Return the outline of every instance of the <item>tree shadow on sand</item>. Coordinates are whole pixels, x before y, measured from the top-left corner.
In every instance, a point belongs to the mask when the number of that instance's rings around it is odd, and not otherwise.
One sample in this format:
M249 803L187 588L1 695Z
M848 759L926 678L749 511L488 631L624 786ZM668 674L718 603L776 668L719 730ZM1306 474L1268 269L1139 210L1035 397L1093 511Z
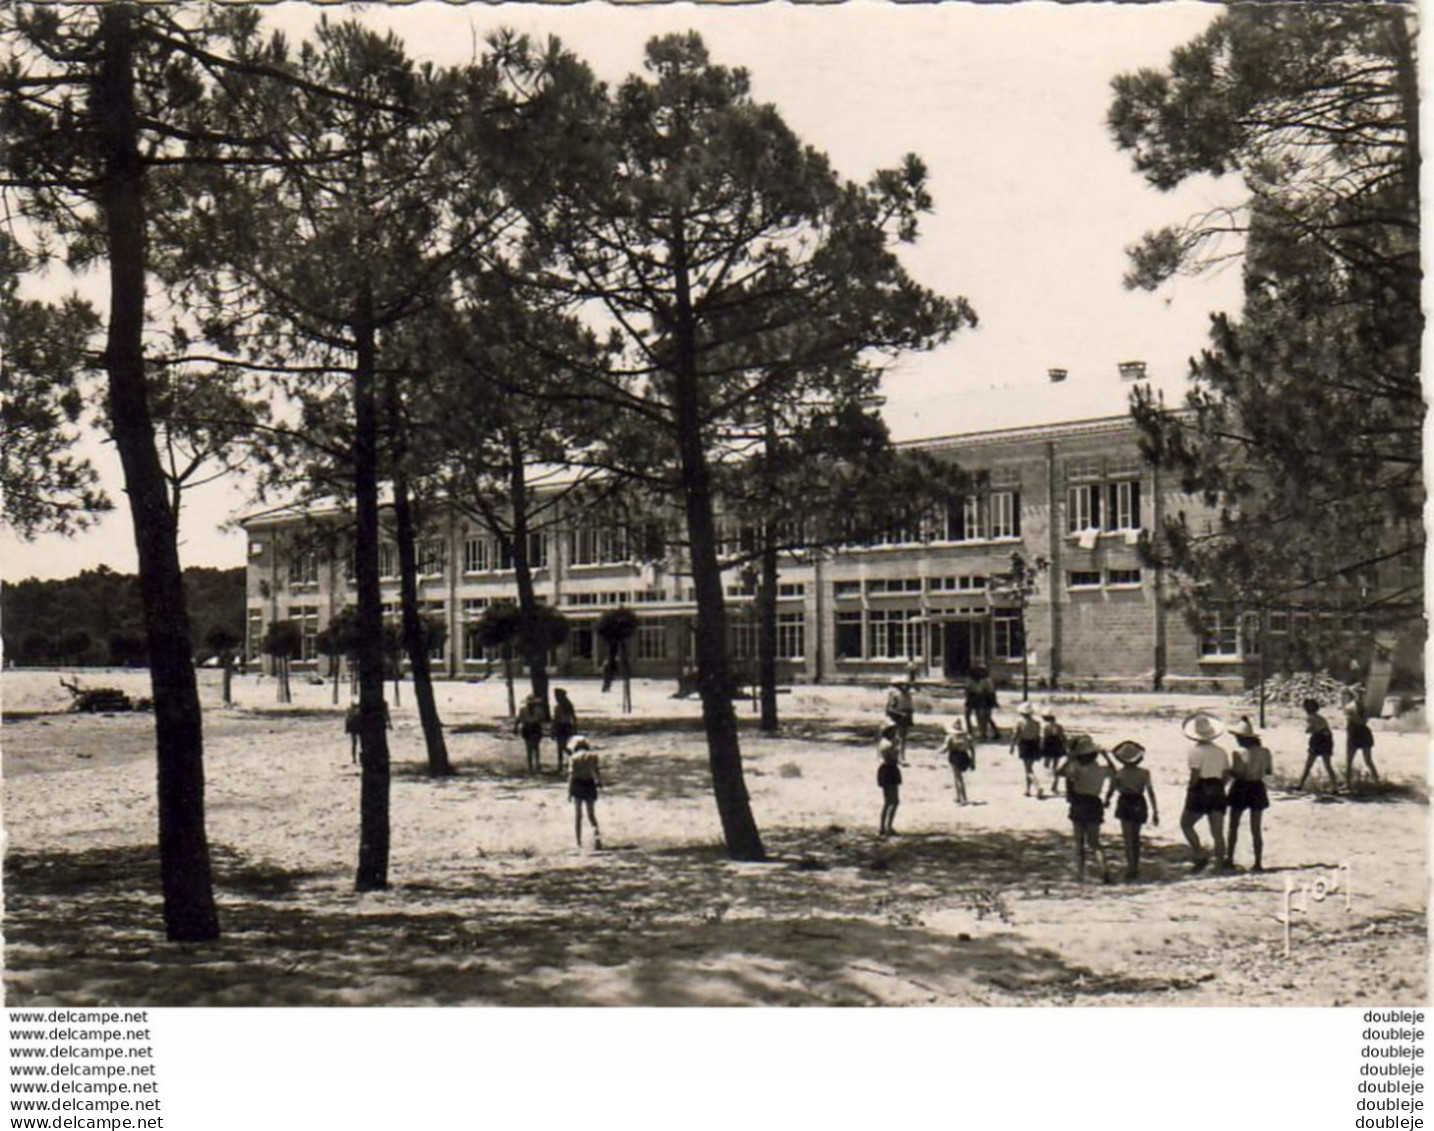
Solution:
M247 862L217 847L215 872L225 936L210 946L168 944L162 939L156 854L144 848L11 854L6 860L7 988L11 1004L256 1005L698 1005L1023 1004L1074 992L1111 998L1170 989L1170 981L1099 975L1027 940L1013 926L1002 895L1017 886L1075 899L1088 894L1071 882L1066 839L1050 833L985 832L964 836L933 834L880 843L865 834L828 830L773 830L768 864L733 864L714 846L685 846L646 852L631 848L534 860L511 856L457 862L379 893L355 895L347 875L303 873Z

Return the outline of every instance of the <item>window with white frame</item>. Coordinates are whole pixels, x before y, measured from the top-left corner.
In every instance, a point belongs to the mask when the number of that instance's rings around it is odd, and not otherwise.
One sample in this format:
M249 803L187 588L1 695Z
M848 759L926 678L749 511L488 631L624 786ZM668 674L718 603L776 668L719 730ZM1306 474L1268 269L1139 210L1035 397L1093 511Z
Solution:
M1106 571L1106 586L1111 587L1139 587L1142 580L1142 571L1138 568L1133 569L1111 569Z
M429 649L429 659L436 662L443 662L446 658L447 650L446 629L447 625L446 614L446 602L441 600L421 602L421 615L430 622L443 629L443 639Z
M959 541L974 541L985 540L987 536L983 500L980 496L968 496L962 502L962 526Z
M379 546L379 573L381 578L386 579L397 577L399 572L399 563L397 549L393 543L383 541Z
M547 567L549 563L549 539L545 532L530 532L528 536L528 564L531 569L542 569Z
M1101 492L1099 484L1081 484L1068 487L1067 502L1067 531L1072 534L1093 529L1099 529Z
M291 585L316 585L319 578L319 553L312 549L293 550L290 555L290 567L289 580Z
M994 491L988 497L990 526L989 534L992 539L1006 539L1020 537L1019 515L1020 511L1020 497L1018 492L1010 491Z
M1226 612L1210 612L1201 617L1200 656L1214 658L1238 658L1241 654L1240 619L1237 615Z
M263 649L263 641L265 633L263 610L248 610L247 627L247 640L246 653L248 657L253 658L262 655Z
M862 658L863 620L861 610L855 609L837 611L835 642L837 660Z
M570 532L570 562L574 566L620 563L629 560L627 532L624 527L609 523L590 523L581 525Z
M993 653L996 658L1009 661L1019 661L1024 656L1024 643L1019 616L1014 615L997 615L992 620L993 638Z
M920 609L873 609L868 612L867 623L867 659L894 659L917 658L924 654L921 614Z
M778 659L797 660L804 658L805 622L804 614L797 612L791 613L779 613L777 628L777 641L776 654Z
M1106 483L1107 504L1104 517L1104 529L1112 531L1138 530L1141 526L1140 513L1140 481L1137 479Z
M465 573L485 572L492 569L492 541L484 536L471 536L464 539L464 561L463 568Z
M636 658L640 660L662 660L667 658L668 653L666 625L662 622L640 624L635 638Z
M304 661L313 661L317 655L316 640L318 632L318 623L319 609L315 606L299 606L290 608L289 619L298 625L301 633L301 646L300 659Z
M1071 589L1084 589L1101 588L1102 576L1100 570L1076 571L1067 572L1067 587Z
M443 577L446 565L446 545L442 539L426 539L420 542L418 549L418 574L423 577Z
M746 619L733 620L728 624L728 640L729 656L734 660L747 660L755 657L758 652L758 627L753 621Z

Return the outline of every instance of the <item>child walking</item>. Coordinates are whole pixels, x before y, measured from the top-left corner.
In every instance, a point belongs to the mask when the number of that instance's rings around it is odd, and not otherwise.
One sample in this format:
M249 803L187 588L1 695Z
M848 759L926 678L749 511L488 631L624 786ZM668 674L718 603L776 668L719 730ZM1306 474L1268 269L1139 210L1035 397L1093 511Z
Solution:
M602 849L599 825L595 813L595 804L602 784L598 757L584 736L574 736L571 741L569 767L568 794L574 804L576 841L578 846L582 847L583 808L586 807L588 819L592 826L594 848Z
M1112 883L1099 831L1104 812L1104 802L1101 795L1112 774L1109 764L1097 764L1097 757L1105 754L1087 734L1071 738L1067 761L1061 771L1067 782L1068 813L1074 833L1077 882L1085 883L1087 855L1092 852L1100 864L1102 883Z
M1040 721L1036 718L1035 709L1030 703L1023 703L1018 709L1018 720L1013 730L1010 751L1018 753L1023 764L1025 776L1025 796L1030 797L1033 786L1038 799L1044 799L1044 792L1035 775L1035 764L1041 758L1042 744L1042 729Z
M565 760L570 754L569 745L577 729L577 722L575 709L564 689L559 688L554 691L555 702L552 719L552 734L556 747L559 772L563 771Z
M520 734L525 746L528 772L537 774L541 769L541 744L544 712L542 700L534 693L529 693L519 710L514 729Z
M1378 782L1379 778L1372 756L1374 737L1361 699L1356 695L1348 700L1344 708L1346 719L1346 786L1352 789L1354 782L1354 766L1356 754L1362 752L1365 763L1372 781Z
M1248 810L1254 859L1253 872L1263 872L1262 858L1263 852L1262 819L1264 810L1268 809L1270 804L1264 778L1274 772L1271 752L1263 747L1249 719L1243 718L1231 730L1238 747L1232 752L1231 771L1232 781L1228 795L1230 821L1226 866L1233 868L1236 845L1242 815Z
M884 795L879 827L879 837L899 835L894 828L894 820L899 804L899 793L902 777L899 765L900 745L898 727L893 723L888 723L882 727L878 748L880 762L876 780Z
M1048 712L1042 716L1043 723L1041 737L1041 759L1043 767L1051 774L1051 791L1053 796L1058 795L1060 779L1056 772L1066 755L1066 736L1054 713Z
M1113 793L1118 794L1115 815L1120 822L1126 863L1124 878L1127 883L1138 880L1141 845L1141 828L1148 820L1158 828L1158 806L1150 772L1140 765L1146 749L1136 742L1127 740L1116 745L1111 753L1121 765L1115 771L1105 797L1107 806Z
M1313 698L1307 698L1301 703L1306 713L1306 732L1309 736L1307 760L1297 788L1302 791L1317 759L1322 760L1329 777L1331 788L1336 790L1339 784L1332 762L1333 748L1333 734L1328 722L1320 712L1320 702Z
M946 755L954 776L955 796L955 804L966 805L968 800L964 777L965 773L975 769L976 761L974 745L962 718L954 718L949 725L942 748Z

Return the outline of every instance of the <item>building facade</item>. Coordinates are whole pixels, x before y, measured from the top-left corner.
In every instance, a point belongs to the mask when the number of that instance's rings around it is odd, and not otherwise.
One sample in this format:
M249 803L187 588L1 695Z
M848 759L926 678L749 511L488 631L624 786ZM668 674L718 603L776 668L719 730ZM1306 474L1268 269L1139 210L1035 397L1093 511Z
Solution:
M1047 686L1138 687L1237 684L1246 677L1253 637L1239 617L1211 614L1198 630L1166 601L1168 578L1139 560L1140 534L1159 529L1166 512L1199 509L1143 460L1128 416L946 436L908 445L954 461L973 475L978 487L962 499L860 545L782 558L777 595L779 676L793 682L878 680L913 670L922 681L962 680L976 664L989 668L998 682ZM661 528L636 530L586 514L529 538L538 597L567 616L571 638L553 657L556 672L576 676L599 673L605 658L594 627L604 610L624 606L638 614L640 627L630 650L635 674L672 677L690 664L695 607L690 579L677 555L660 556ZM319 632L355 596L341 513L277 511L248 518L248 654L256 659L268 624L286 618L301 626L304 663L321 664ZM490 603L517 597L513 571L496 538L455 511L421 538L419 596L425 614L443 621L447 638L433 656L435 673L459 679L493 670L473 628ZM751 572L731 571L727 580L730 650L736 670L755 669L757 621ZM386 613L398 616L397 548L386 543L380 552ZM1012 570L1012 554L1041 569L1024 601L1001 581Z

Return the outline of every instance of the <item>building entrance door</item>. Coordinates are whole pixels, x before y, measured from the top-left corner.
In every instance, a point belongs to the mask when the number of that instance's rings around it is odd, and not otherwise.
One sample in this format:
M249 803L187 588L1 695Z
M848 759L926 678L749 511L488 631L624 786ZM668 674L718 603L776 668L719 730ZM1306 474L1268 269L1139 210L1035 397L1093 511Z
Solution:
M974 666L988 666L988 636L986 620L972 619L948 621L944 626L944 676L949 679L966 679Z

